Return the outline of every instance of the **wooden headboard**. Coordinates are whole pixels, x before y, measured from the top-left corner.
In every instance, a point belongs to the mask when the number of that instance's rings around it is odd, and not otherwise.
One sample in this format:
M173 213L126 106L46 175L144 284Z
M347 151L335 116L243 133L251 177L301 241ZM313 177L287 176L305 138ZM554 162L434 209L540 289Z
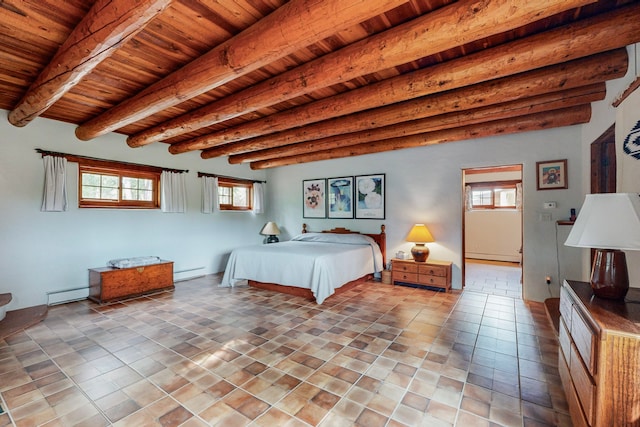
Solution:
M338 227L330 230L323 230L322 233L350 234L362 234L370 237L377 243L380 248L382 254L383 262L383 268L386 269L386 239L385 226L384 223L381 227L381 232L377 234L362 233L355 231L350 230L342 227ZM307 224L303 224L302 229L302 233L308 233Z

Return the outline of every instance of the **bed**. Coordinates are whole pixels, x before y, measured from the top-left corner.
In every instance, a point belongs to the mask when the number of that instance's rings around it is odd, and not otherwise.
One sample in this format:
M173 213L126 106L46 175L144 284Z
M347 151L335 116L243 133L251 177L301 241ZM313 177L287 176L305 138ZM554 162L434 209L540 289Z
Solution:
M365 234L342 228L336 228L318 233L308 232L304 223L302 232L290 241L237 248L231 252L220 286L232 287L238 282L246 280L250 286L276 291L312 299L321 304L331 295L345 291L362 282L370 279L384 269L386 244L385 226L381 225L381 232L377 234Z

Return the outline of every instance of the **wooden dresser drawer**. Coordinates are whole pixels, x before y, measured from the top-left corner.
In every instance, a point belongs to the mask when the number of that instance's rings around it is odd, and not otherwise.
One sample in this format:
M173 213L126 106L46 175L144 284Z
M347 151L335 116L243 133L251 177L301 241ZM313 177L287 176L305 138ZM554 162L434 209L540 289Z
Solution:
M437 276L442 277L446 277L447 273L447 269L443 266L429 265L418 265L418 273L421 275Z
M581 406L589 425L592 425L594 421L595 397L595 385L592 378L583 363L579 355L575 346L571 346L571 353L569 365L570 374Z
M559 341L562 352L565 358L569 360L571 348L571 341L568 329L565 323L563 318L561 318L559 323Z
M596 368L596 339L593 330L574 306L572 309L570 333L584 363L592 376L595 374Z
M571 331L571 318L572 304L573 306L572 300L567 291L564 287L560 287L560 304L559 308L561 316L564 320L568 330Z
M396 271L394 270L392 274L393 281L407 282L411 282L414 283L418 281L418 274L415 272L408 272Z
M574 427L590 427L585 417L580 404L579 399L571 379L568 365L562 352L559 352L558 363L558 367L561 380L567 401L568 406L572 421Z
M396 270L397 272L412 273L418 273L418 265L414 264L395 262L397 263L393 263L393 270L392 270L395 274Z
M431 276L419 274L417 279L420 284L423 284L429 286L445 287L446 285L446 279L445 277L435 276Z

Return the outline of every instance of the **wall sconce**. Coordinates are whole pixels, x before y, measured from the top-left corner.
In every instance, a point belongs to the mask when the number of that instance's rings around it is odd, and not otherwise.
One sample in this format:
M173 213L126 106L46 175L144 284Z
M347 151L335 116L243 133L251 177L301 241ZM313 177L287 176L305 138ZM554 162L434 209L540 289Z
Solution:
M409 242L413 242L416 244L412 247L411 252L415 262L426 262L429 255L429 248L424 244L427 243L434 242L433 237L425 224L415 224L410 231L405 240Z
M621 250L640 250L640 195L632 193L588 194L575 223L565 242L567 246L590 248L596 249L590 280L592 289L595 295L602 298L615 299L620 299L624 298L629 288L629 280L625 253Z
M266 240L266 243L275 243L279 242L277 235L279 235L280 231L277 225L273 222L267 222L261 231L260 234L268 236Z

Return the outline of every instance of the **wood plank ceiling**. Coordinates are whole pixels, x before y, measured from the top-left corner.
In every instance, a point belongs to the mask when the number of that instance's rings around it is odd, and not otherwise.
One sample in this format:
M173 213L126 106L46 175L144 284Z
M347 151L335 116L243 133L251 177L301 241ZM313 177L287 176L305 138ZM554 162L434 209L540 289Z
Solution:
M9 122L24 127L39 116L76 124L78 140L89 140L112 131L127 135L130 147L163 142L174 155L200 149L202 158L228 157L230 163L249 162L252 168L259 169L481 137L587 123L591 117L590 103L605 98L605 80L622 77L627 71L626 45L640 42L640 4L632 0L457 0L4 0L0 2L0 108L9 110Z

